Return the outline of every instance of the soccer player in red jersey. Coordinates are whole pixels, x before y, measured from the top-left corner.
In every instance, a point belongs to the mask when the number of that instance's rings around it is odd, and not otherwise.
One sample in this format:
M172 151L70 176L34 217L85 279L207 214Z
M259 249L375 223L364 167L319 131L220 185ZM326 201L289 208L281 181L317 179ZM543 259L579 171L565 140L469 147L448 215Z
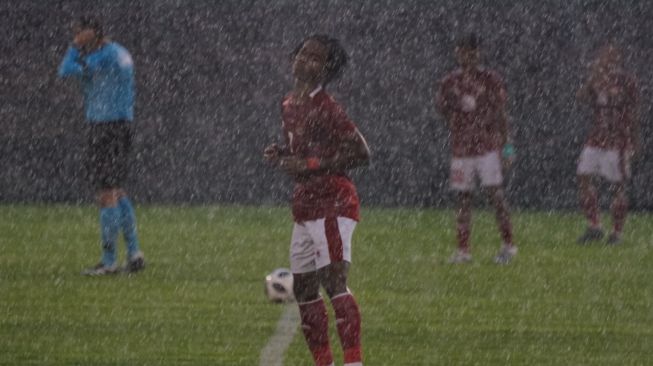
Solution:
M509 139L509 127L506 109L507 93L502 80L498 73L480 65L479 38L472 33L458 41L454 51L459 67L445 76L440 82L436 97L436 109L446 118L450 130L452 153L450 173L450 183L453 190L458 192L457 225L458 249L448 262L453 263L466 263L472 260L470 250L471 210L473 192L477 176L480 180L480 184L487 192L495 208L497 220L503 243L499 252L494 259L497 264L508 264L518 251L513 242L510 215L502 186L503 182L502 168L510 165L514 157L514 149Z
M282 101L282 127L285 138L284 146L273 144L265 149L263 158L295 179L292 208L294 223L290 251L290 261L294 279L293 289L299 307L303 332L316 365L334 365L329 343L327 310L319 292L320 286L324 287L334 309L337 328L344 354L345 365L362 365L361 338L361 319L358 305L346 286L351 260L351 238L359 217L359 201L354 184L346 174L346 170L369 163L370 154L366 141L342 108L324 89L328 83L340 75L347 61L347 54L337 40L321 34L307 37L293 52L292 70L294 78L294 88Z
M580 244L602 239L604 235L600 222L597 190L592 181L592 176L602 176L610 183L613 199L610 207L613 220L613 229L607 240L608 244L619 244L627 213L627 201L625 184L630 175L630 161L639 147L639 127L638 123L639 93L637 83L634 77L622 68L622 53L614 44L609 43L600 48L597 58L590 68L590 75L577 93L577 99L591 107L593 111L593 125L588 139L580 155L577 171L579 187L580 205L588 221L587 230L577 239Z

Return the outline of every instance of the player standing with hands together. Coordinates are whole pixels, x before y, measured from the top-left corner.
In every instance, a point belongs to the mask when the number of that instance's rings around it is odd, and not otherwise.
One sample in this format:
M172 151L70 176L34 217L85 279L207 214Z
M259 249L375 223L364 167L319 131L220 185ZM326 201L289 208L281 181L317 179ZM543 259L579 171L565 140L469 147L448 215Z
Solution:
M577 240L582 244L603 239L604 234L600 221L599 201L597 190L591 179L595 176L601 176L609 182L613 197L610 209L613 220L613 229L607 239L607 243L613 245L621 243L623 229L627 215L628 203L626 192L626 185L631 173L631 160L640 147L639 124L639 90L635 77L622 68L622 54L620 49L610 42L599 49L598 55L591 67L589 76L577 93L577 100L591 107L593 114L593 124L587 141L579 157L577 173L579 187L580 205L588 221L588 228Z
M351 242L353 231L359 219L359 201L354 184L346 174L346 170L369 163L370 153L364 138L342 108L324 89L328 83L339 76L347 61L347 55L338 40L324 35L313 35L304 40L294 51L292 69L294 80L294 88L282 101L282 127L285 139L283 147L273 143L265 149L263 158L295 179L292 208L294 223L290 252L290 263L294 278L294 291L299 307L303 332L316 365L321 366L334 365L329 343L327 310L319 292L320 286L324 287L334 309L338 332L344 353L344 363L348 366L362 365L361 338L361 319L358 305L346 285L351 259Z
M471 211L473 191L477 177L490 198L495 209L496 217L503 243L499 252L494 259L497 264L508 264L518 251L513 242L510 215L502 185L503 179L502 168L510 166L514 158L514 149L509 137L508 117L506 111L507 93L502 80L499 74L480 65L479 38L471 33L459 41L455 48L455 54L459 67L445 76L440 83L436 97L436 108L445 117L450 130L452 154L450 173L451 188L457 192L458 207L456 216L458 248L449 261L451 263L468 263L472 259L470 251Z
M74 37L57 72L61 78L71 77L77 79L82 85L86 118L89 126L87 168L90 178L96 189L98 202L100 206L100 217L102 252L100 263L84 271L84 275L105 275L118 272L116 248L119 233L122 229L127 247L127 264L125 268L126 272L135 272L144 269L144 258L139 246L136 228L135 211L125 191L122 187L127 175L132 138L133 113L135 92L134 87L134 71L132 57L125 48L107 38L99 21L93 17L83 16L73 26Z

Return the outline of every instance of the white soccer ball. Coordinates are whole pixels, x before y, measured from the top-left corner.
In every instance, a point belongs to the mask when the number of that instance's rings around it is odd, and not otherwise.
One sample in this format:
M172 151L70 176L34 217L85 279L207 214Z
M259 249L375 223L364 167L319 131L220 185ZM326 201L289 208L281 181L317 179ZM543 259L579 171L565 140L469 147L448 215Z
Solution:
M293 276L289 269L283 268L278 268L265 277L265 294L269 300L276 303L289 302L294 301L293 286Z

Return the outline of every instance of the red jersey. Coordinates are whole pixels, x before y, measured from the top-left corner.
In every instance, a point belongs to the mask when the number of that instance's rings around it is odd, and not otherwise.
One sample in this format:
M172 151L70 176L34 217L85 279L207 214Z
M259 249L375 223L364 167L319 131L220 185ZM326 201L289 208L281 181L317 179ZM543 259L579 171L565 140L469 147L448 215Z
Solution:
M329 158L334 156L339 148L341 142L346 136L356 133L356 127L338 103L328 94L320 88L311 93L310 101L302 104L296 104L290 95L284 98L282 105L282 125L285 138L290 154L304 159L309 158ZM322 172L318 171L302 176L296 177L293 198L292 209L294 220L298 222L314 220L329 217L346 217L359 221L359 201L354 184L344 171L340 172Z
M500 148L503 142L499 122L498 113L502 113L507 100L507 93L501 77L496 72L478 66L467 75L459 68L446 75L440 82L436 98L436 108L448 119L451 136L452 153L454 157L465 157L482 155L486 153Z
M586 84L587 92L586 97L593 110L593 124L586 146L608 149L622 149L631 148L633 143L633 127L636 117L639 96L637 84L635 78L623 71L619 70L615 72L602 74L590 78Z

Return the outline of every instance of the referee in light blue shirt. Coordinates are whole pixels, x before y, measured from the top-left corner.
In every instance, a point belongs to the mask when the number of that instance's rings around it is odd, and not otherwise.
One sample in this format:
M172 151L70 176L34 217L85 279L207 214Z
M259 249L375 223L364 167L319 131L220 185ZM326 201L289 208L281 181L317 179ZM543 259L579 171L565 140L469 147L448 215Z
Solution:
M96 189L100 210L100 217L102 252L100 263L82 272L86 275L104 275L117 273L119 269L117 262L116 245L120 231L123 232L127 248L127 263L123 270L130 272L136 272L144 268L144 258L139 246L136 228L135 211L123 187L127 175L132 137L133 113L135 93L134 88L134 69L132 57L125 48L105 36L100 22L93 17L83 16L73 26L74 38L63 59L58 71L59 76L63 78L74 78L80 83L84 98L85 115L89 125L87 168L90 180Z

